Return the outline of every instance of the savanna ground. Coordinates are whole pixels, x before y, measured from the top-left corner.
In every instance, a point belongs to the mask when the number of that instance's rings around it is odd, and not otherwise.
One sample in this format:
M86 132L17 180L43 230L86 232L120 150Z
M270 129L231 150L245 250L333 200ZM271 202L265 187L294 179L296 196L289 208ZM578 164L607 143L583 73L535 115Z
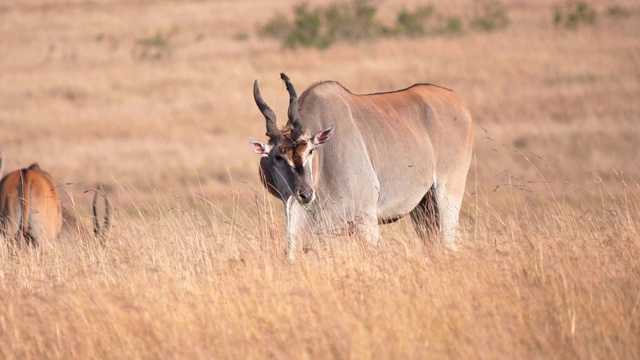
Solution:
M463 36L436 36L338 44L323 51L312 49L285 50L278 41L256 37L256 29L278 11L290 15L294 1L61 1L29 0L0 3L0 149L4 153L5 172L37 162L57 179L63 196L66 224L60 240L12 255L4 246L0 251L0 357L5 358L619 358L640 359L640 19L638 1L591 2L599 17L594 25L569 29L553 26L553 11L565 1L505 1L512 24L496 32L469 31ZM393 90L423 81L450 87L465 97L476 120L476 146L462 212L460 250L451 254L435 243L422 245L406 220L384 227L379 247L373 250L356 238L331 238L291 264L284 259L283 207L263 192L257 174L258 158L248 146L248 136L264 139L264 120L252 102L252 81L259 78L263 96L283 121L288 98L277 74L286 71L300 92L318 80L336 79L356 93ZM83 190L104 183L116 209L107 247L100 247L88 231L90 195ZM422 4L417 1L377 1L381 21L391 21L398 10ZM468 18L479 3L459 0L435 7ZM616 4L630 11L629 17L607 17L607 8Z

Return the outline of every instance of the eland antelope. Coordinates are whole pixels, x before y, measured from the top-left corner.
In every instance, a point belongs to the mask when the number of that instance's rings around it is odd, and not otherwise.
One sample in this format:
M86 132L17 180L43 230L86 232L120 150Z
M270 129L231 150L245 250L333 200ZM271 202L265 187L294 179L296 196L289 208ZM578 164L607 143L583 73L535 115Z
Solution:
M324 81L311 86L298 98L293 85L285 74L280 74L289 94L288 122L281 130L277 127L275 114L262 98L256 79L253 90L255 102L266 120L266 134L269 140L265 143L250 139L253 150L262 156L259 168L263 184L271 194L281 199L285 204L288 259L294 260L297 238L304 229L310 229L315 233L334 233L355 232L376 245L379 237L379 225L396 221L409 213L418 235L426 241L432 230L438 230L446 248L455 249L456 229L473 149L472 118L463 100L451 90L431 84L417 84L402 90L357 96L335 81Z
M43 240L53 240L59 236L62 226L62 217L61 204L57 189L50 175L35 163L28 167L8 173L0 182L0 233L20 244L23 240L34 245ZM2 172L2 158L0 153L0 175Z

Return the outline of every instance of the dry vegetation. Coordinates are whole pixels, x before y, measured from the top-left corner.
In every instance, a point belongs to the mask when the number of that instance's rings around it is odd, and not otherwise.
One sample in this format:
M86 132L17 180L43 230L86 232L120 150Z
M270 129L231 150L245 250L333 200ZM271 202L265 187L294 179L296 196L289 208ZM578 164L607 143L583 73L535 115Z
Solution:
M629 358L640 358L640 68L640 6L635 0L593 4L600 15L594 25L569 30L553 26L553 10L566 2L553 0L506 2L512 25L500 31L452 37L431 37L336 45L326 50L285 50L277 41L258 38L255 31L276 11L288 13L295 1L130 2L113 0L79 1L30 0L0 3L0 145L8 171L37 161L61 183L67 222L60 241L14 254L0 246L0 358ZM477 122L476 153L470 172L462 219L464 234L460 251L452 255L435 244L422 245L406 220L384 228L379 248L371 250L357 238L329 239L290 265L283 259L283 208L262 191L257 176L257 160L246 139L264 134L264 123L251 98L252 81L260 78L262 94L282 119L288 98L277 74L286 70L300 91L318 80L336 79L357 93L398 89L416 82L431 82L457 90L468 102ZM90 196L82 190L103 182L116 208L114 228L105 249L87 232ZM460 0L437 6L440 11L469 16L478 3ZM382 21L393 20L387 15L419 1L378 1ZM606 16L607 6L616 4L630 11L630 17Z

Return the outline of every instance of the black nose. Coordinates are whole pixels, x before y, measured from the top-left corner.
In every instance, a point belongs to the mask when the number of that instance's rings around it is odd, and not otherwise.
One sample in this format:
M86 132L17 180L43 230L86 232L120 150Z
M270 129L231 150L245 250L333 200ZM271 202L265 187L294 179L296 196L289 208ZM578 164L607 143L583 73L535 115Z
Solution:
M311 190L302 190L304 191L299 191L298 195L300 202L307 204L308 203L312 200L313 195L313 191Z

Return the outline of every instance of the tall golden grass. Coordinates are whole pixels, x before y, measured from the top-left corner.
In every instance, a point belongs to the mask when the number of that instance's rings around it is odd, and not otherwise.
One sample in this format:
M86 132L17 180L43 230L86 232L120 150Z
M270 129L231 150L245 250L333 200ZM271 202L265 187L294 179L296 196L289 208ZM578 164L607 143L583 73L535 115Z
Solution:
M493 33L470 32L462 37L432 37L337 45L327 50L284 50L278 42L257 38L254 31L275 11L288 13L295 1L176 2L66 1L32 0L0 4L0 147L8 171L37 162L58 180L65 205L65 228L60 240L14 253L0 245L0 358L640 358L640 346L640 132L637 125L640 114L640 7L633 1L615 2L631 10L629 19L606 17L607 3L591 4L600 14L596 25L572 30L553 27L553 9L564 1L505 2L512 22L508 29ZM424 245L405 220L384 227L378 248L373 249L356 237L328 238L290 264L284 257L283 208L262 190L257 174L257 160L246 139L264 134L264 123L251 98L251 83L258 77L263 95L282 120L288 97L277 75L287 71L299 91L319 80L336 79L356 93L392 90L427 81L454 89L466 99L476 120L476 146L462 212L460 250L450 254L435 241ZM82 190L104 183L116 210L108 245L102 248L89 231L91 195ZM169 41L160 59L141 58L136 45L159 34ZM380 2L380 18L390 22L395 10L418 5L420 1ZM442 11L470 16L477 2L458 0L441 6Z

